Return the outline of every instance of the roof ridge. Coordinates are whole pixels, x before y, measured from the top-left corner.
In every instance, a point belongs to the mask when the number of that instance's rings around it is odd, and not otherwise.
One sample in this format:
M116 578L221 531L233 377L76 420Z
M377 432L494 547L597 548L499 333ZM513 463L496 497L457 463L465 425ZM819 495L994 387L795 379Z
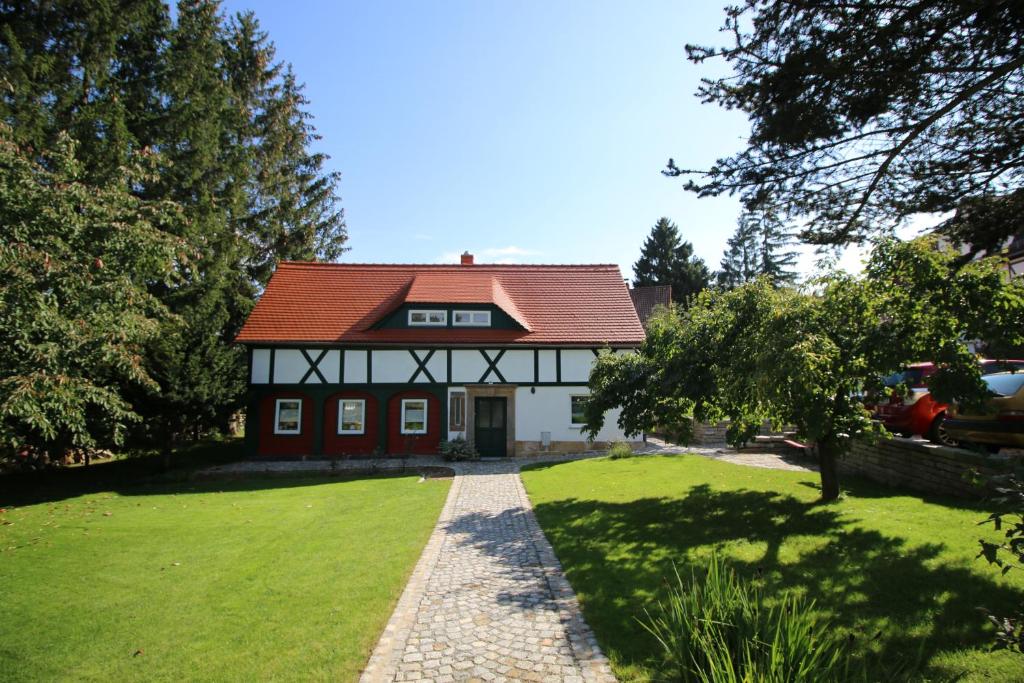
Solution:
M555 263L531 264L476 263L471 265L449 264L356 262L350 263L311 261L282 260L278 262L277 267L304 267L308 266L323 267L332 267L419 268L439 269L450 268L470 272L475 269L486 268L506 268L510 269L525 268L543 268L548 269L565 268L582 269L586 268L601 269L618 268L618 264L604 263L575 263L559 264Z

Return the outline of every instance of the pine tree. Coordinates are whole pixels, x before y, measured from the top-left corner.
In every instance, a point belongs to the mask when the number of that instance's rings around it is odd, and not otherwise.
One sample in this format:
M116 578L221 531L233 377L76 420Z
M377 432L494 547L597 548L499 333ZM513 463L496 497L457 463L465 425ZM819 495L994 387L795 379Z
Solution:
M797 274L793 267L797 260L797 252L786 248L793 242L790 235L772 214L763 212L745 212L738 221L737 229L727 243L727 249L721 262L721 268L716 277L718 286L724 289L732 289L760 277L766 277L775 286L791 285L797 280Z
M721 269L716 275L717 283L720 288L731 289L751 281L756 278L760 264L757 236L754 231L751 223L741 220L738 224L737 229L727 242L727 249L720 264Z
M159 58L169 24L166 8L160 0L135 0L126 3L113 0L59 0L43 3L30 2L0 5L0 118L10 126L13 139L27 149L51 150L64 131L76 141L76 156L81 163L84 180L102 183L110 179L123 179L121 169L136 152L152 144L153 120L158 114L157 76L162 66Z
M275 49L251 12L237 15L229 27L229 73L238 100L247 110L247 143L253 145L251 160L253 171L248 188L248 214L243 226L251 248L248 263L250 275L260 285L265 284L278 260L334 260L343 253L347 237L343 212L336 197L340 174L324 171L327 155L308 150L319 139L304 108L308 103L290 67L275 62Z
M671 285L673 301L684 305L709 284L710 274L703 260L694 256L692 244L681 239L677 226L664 216L657 222L643 245L640 259L634 265L634 286Z
M166 326L150 349L150 370L161 389L146 398L150 433L166 446L182 436L196 436L217 427L243 399L245 352L229 344L251 306L256 291L241 265L248 250L235 229L248 212L245 191L251 152L239 142L237 131L244 126L244 115L224 75L224 36L218 3L206 0L187 0L179 3L177 24L172 31L166 57L167 67L162 87L167 103L160 134L165 163L156 192L179 203L187 219L180 224L181 236L197 251L195 258L179 263L181 278L175 287L160 291L161 298L180 319Z

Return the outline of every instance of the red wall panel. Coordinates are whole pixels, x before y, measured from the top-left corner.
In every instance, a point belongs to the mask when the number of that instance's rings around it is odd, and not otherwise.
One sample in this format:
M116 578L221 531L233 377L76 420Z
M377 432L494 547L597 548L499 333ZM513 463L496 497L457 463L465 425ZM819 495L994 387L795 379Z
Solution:
M379 420L378 400L371 394L357 391L343 391L326 398L324 413L323 455L327 456L348 455L362 455L371 454L378 445ZM365 400L364 435L346 435L337 433L339 400L344 398Z
M428 392L411 390L395 394L389 399L387 416L388 434L387 453L395 455L408 454L425 455L436 455L441 441L441 405L437 396ZM401 403L403 399L422 399L428 400L427 417L427 434L409 435L401 433Z
M296 457L313 454L313 419L314 403L310 397L296 392L280 392L265 396L260 404L258 456L283 456ZM301 420L301 433L296 435L282 435L274 433L275 417L275 404L278 399L302 399Z

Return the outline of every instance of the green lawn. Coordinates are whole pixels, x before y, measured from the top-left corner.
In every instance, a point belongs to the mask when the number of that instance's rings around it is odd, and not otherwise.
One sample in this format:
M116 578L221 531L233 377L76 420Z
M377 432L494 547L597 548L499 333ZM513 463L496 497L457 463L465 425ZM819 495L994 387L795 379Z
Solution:
M439 514L450 483L439 479L418 483L418 476L348 480L292 479L162 485L104 490L7 509L0 514L0 677L4 680L179 680L356 679L382 629Z
M945 499L930 499L850 479L842 482L848 494L836 504L818 505L818 475L744 467L693 456L593 460L538 467L522 474L541 523L579 596L583 610L620 678L630 681L651 676L655 644L635 621L677 561L684 572L718 547L744 576L764 575L770 587L798 590L815 599L820 612L851 631L885 663L922 653L936 679L963 673L969 681L1024 681L1024 656L986 651L987 632L976 606L1008 606L1024 598L1024 579L1018 571L1004 578L975 557L978 537L994 533L976 525L985 515L984 506Z

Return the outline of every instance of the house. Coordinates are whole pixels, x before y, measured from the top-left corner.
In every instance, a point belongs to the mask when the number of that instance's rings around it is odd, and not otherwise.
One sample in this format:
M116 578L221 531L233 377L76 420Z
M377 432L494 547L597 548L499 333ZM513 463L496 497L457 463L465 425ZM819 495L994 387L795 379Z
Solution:
M246 437L249 454L264 457L332 457L374 454L436 454L442 439L467 438L486 456L518 456L537 452L576 452L624 439L614 410L593 445L580 433L590 368L600 353L630 353L640 345L645 335L617 265L483 265L466 253L459 265L281 263L236 339L249 349L249 384Z
M629 288L629 293L642 326L646 329L649 320L657 307L667 307L672 305L672 292L670 284Z

